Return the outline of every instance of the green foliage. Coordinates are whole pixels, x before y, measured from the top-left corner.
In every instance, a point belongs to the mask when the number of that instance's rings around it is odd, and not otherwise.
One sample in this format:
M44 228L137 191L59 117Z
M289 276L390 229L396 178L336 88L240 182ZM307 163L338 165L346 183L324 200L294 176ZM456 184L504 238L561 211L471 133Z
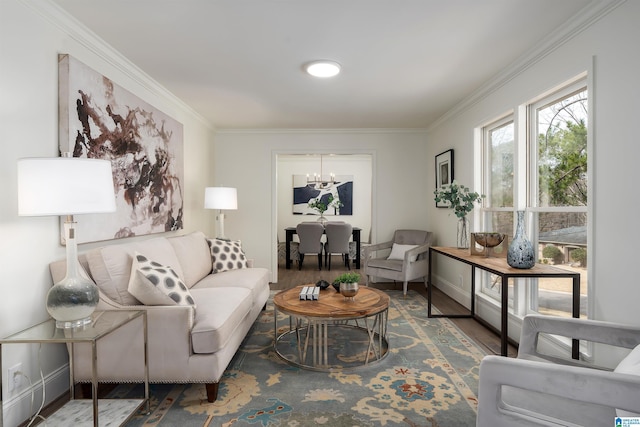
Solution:
M544 258L552 259L554 263L561 263L563 260L563 254L561 250L557 247L553 245L548 245L543 249L542 254Z
M587 255L587 250L584 248L579 248L575 249L570 252L570 256L574 261L579 262L581 266L585 266L586 265Z
M358 283L360 279L360 274L353 272L348 272L342 274L335 279L333 283L337 284L342 283Z
M547 196L549 200L544 202L549 206L585 206L587 202L587 127L584 120L573 121L566 120L563 127L550 127L546 135L539 135L539 155L540 193L541 197Z
M464 217L473 210L475 201L476 202L480 203L485 196L481 195L476 192L471 192L469 188L463 185L459 185L455 180L451 185L444 186L434 191L436 202L449 202L451 208L453 208L455 214L459 219Z
M316 198L309 201L308 206L313 209L317 210L321 215L329 208L327 207L339 208L343 206L343 204L338 198L334 198L331 194L328 197L326 205L322 200L321 202L321 198Z

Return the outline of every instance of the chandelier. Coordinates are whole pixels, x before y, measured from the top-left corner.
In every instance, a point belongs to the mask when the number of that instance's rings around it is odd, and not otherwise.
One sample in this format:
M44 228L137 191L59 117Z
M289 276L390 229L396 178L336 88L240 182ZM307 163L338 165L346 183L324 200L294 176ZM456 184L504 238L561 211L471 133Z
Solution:
M316 189L325 189L336 183L335 182L335 174L331 172L328 176L328 180L322 173L322 161L323 156L320 154L320 173L306 174L306 178L307 186L310 186Z

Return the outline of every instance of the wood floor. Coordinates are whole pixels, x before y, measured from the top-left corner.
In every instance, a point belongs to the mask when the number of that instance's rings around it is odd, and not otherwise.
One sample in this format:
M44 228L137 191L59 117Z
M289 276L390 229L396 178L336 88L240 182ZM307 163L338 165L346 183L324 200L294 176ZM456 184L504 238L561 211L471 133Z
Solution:
M278 266L278 282L270 284L273 290L283 290L302 284L315 283L320 280L325 280L331 283L337 276L348 270L340 260L340 255L334 255L332 259L332 269L328 272L325 267L319 272L317 258L308 256L305 260L300 271L295 262L290 270L284 269L284 261ZM451 319L466 335L479 345L489 354L500 355L500 338L497 332L490 329L475 319L464 318L460 319ZM467 313L468 310L434 287L432 294L434 306L444 313ZM369 285L378 289L402 289L402 283L377 283ZM426 297L427 293L424 282L410 282L408 288L416 291ZM509 344L508 355L514 358L517 354L517 348ZM357 270L351 265L352 270L363 274L363 270ZM361 283L365 283L363 277Z

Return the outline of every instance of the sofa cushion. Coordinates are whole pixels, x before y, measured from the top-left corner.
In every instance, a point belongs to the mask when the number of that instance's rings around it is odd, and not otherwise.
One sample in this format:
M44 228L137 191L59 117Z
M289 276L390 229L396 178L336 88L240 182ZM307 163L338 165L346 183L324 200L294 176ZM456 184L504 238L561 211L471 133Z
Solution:
M180 279L171 266L165 266L150 259L136 251L132 264L131 274L128 289L130 293L145 305L195 305L192 297L184 282Z
M231 241L230 240L217 239L206 239L209 246L213 265L212 272L217 273L230 270L247 268L247 262L246 257L242 249L240 241Z
M193 352L201 354L213 353L225 347L227 343L243 320L250 313L252 306L252 299L250 290L242 287L234 287L230 288L220 287L221 288L198 289L192 289L191 292L196 304L199 308L195 314L194 325L191 332Z
M215 288L238 287L247 289L251 291L254 301L259 301L261 295L265 288L269 289L269 282L270 274L268 269L264 268L246 268L244 269L227 271L207 276L195 285L191 290L198 289Z
M86 252L90 273L96 284L107 297L120 304L127 305L136 305L140 303L135 297L128 292L128 287L134 253L139 252L159 263L172 266L180 278L184 280L184 273L173 248L166 238L162 237L141 241L102 247Z
M367 268L376 268L401 272L403 265L403 261L398 260L382 259L370 259L367 264Z
M195 232L185 235L167 238L173 247L180 264L183 268L184 272L184 280L187 287L190 288L201 279L211 273L212 269L212 258L205 234L201 232Z

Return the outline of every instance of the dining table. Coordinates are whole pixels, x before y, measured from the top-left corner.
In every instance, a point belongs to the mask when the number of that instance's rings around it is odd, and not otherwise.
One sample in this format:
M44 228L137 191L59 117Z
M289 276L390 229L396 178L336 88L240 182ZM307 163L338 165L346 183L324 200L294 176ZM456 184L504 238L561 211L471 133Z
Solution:
M296 227L285 227L285 240L286 260L285 265L286 269L291 269L291 242L293 241L293 237L298 233ZM356 244L356 255L354 263L356 269L360 269L361 249L361 228L357 227L352 227L352 236L353 240Z

